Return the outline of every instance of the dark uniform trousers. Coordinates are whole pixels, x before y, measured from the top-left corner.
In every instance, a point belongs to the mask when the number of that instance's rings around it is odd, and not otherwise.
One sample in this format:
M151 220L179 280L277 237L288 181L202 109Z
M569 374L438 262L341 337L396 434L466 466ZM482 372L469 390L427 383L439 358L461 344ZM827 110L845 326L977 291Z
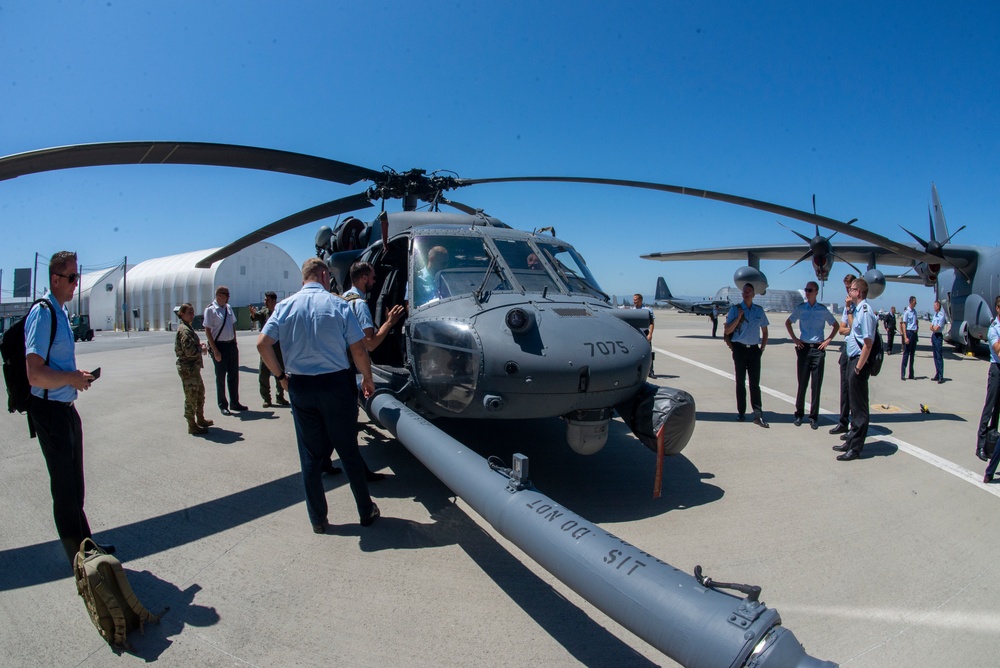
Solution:
M220 409L227 409L231 405L239 405L239 352L236 340L229 341L214 341L220 353L220 361L213 359L216 381L217 399ZM229 401L226 400L226 391L228 385Z
M1000 415L1000 366L996 363L991 363L989 368L985 403L983 409L978 430L977 447L977 452L985 450L987 433L992 429L996 429ZM992 476L996 473L997 466L1000 461L1000 445L998 445L989 462L986 473Z
M841 348L841 354L839 358L840 376L840 410L839 425L845 428L849 427L851 414L848 367L849 361L846 351L846 343Z
M755 417L762 416L762 402L760 386L761 358L760 345L746 345L733 341L732 346L732 356L734 361L736 378L736 395L738 415L743 416L746 412L746 380L749 375L751 408Z
M851 418L851 425L845 443L847 447L860 453L863 449L869 426L869 380L871 373L871 365L870 358L859 374L855 370L859 356L848 359L848 378Z
M270 380L273 374L261 358L259 366L259 384L260 394L263 400L270 403L271 397ZM275 343L273 348L280 368L284 368L283 358L281 352L279 343ZM284 390L280 382L275 381L276 395L279 400L284 399Z
M322 478L322 467L329 462L334 448L339 455L354 495L360 518L367 518L372 514L373 503L368 490L365 465L357 444L358 405L356 399L355 375L349 370L311 376L295 374L289 376L289 394L296 434L308 515L313 526L327 522L328 505Z
M795 417L800 418L804 417L804 403L807 385L811 385L811 403L809 416L811 420L818 420L821 388L825 369L825 351L820 349L818 343L806 343L802 349L796 348L797 362L797 374L798 384L795 407Z
M61 402L32 397L29 407L29 417L36 433L49 474L55 524L64 550L71 564L82 540L92 536L90 526L83 507L85 494L82 423L72 403Z
M886 327L887 339L886 354L890 355L894 354L893 353L894 340L896 331L895 325L891 328Z
M931 337L933 358L935 369L935 378L939 379L943 379L943 334L940 332L934 332Z
M917 341L917 330L907 330L906 334L908 342L903 345L900 377L907 377L907 365L908 367L908 375L911 380L914 376L914 372L913 368Z

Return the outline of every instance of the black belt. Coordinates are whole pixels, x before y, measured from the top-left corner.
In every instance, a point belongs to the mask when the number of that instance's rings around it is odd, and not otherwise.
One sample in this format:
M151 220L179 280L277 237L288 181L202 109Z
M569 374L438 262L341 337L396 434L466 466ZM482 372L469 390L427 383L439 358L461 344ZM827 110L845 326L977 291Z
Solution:
M734 341L732 341L732 344L748 348L759 346L759 344L746 344Z
M804 341L804 345L809 348L817 348L822 344L820 343L805 343Z
M218 345L219 344L232 344L237 343L235 339L231 340L217 340L214 342Z
M43 401L67 407L73 407L74 403L73 401L62 401L51 399L39 397L32 395L32 400Z

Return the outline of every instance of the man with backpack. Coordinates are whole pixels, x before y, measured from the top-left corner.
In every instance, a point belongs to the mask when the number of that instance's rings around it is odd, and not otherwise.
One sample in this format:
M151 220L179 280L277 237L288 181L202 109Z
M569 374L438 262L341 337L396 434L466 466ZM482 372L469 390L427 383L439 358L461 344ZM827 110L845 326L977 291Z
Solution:
M747 391L745 384L749 375L750 398L754 424L763 428L770 428L763 416L760 384L761 358L768 341L768 319L763 309L752 301L755 295L754 284L746 283L742 290L743 302L729 308L723 334L732 336L731 341L732 357L734 361L736 380L737 420L741 422L745 420Z
M868 284L865 279L854 279L850 289L854 310L850 331L846 336L845 349L848 360L847 368L848 378L851 425L843 444L835 445L832 449L842 453L836 458L841 461L851 461L860 457L869 426L869 393L868 382L873 370L870 360L877 332L877 319L873 310L867 302Z
M28 409L29 424L37 436L50 476L54 518L58 535L71 565L83 539L93 537L83 506L85 496L82 423L74 405L78 392L87 390L96 378L89 372L77 369L74 338L64 304L70 303L80 280L76 253L62 250L51 257L49 266L50 288L46 296L48 304L36 304L25 318L24 336L27 377L31 387L31 397ZM109 545L100 547L108 554L115 553L115 547Z

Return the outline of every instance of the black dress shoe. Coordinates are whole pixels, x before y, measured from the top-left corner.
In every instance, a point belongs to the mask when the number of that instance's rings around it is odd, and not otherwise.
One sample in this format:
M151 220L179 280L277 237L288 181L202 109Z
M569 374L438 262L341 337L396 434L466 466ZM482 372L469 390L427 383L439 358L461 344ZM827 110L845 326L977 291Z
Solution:
M283 397L278 397L275 403L280 406L290 406L290 402L288 401Z
M740 422L744 422L745 420L745 416L742 414L741 414L737 416L737 421Z
M766 429L769 428L769 424L765 421L763 417L754 417L754 424L761 427Z
M989 474L984 474L983 481L984 484L988 484L992 482L993 476Z
M860 456L859 452L854 450L849 450L835 458L839 461L851 461L859 458Z
M845 443L837 445L833 446L832 445L832 450L840 452L845 452L849 450L849 446Z
M849 429L841 423L836 424L829 432L831 434L837 434L846 433Z
M229 408L220 408L220 412L225 416L231 416L232 414Z
M817 430L818 428L818 424L817 420L813 419L810 419L809 423L812 430Z
M908 377L909 380L914 380L914 375L912 374L911 373Z
M802 422L802 418L800 417L795 417L794 422L794 426L798 427L801 426Z
M977 449L976 454L976 455L980 460L984 461L988 461L989 459L986 455L985 451L981 449Z
M270 408L274 405L269 401L264 401L262 405L263 408Z
M938 384L943 384L945 382L943 378L939 379L937 381Z
M939 379L939 377L937 376L935 376L930 379L933 381L938 381Z
M329 475L336 475L341 473L342 469L333 465L331 461L326 461L322 467L322 473Z
M905 377L901 375L900 380L905 382Z
M361 526L366 527L372 525L376 519L380 517L380 511L377 505L374 503L372 509L370 513L367 517L360 520Z
M231 405L231 410L236 411L247 411L248 407L244 405L236 403L235 403Z
M328 524L324 522L320 524L315 524L312 528L314 533L319 534L325 534Z
M384 480L386 476L384 473L369 471L371 470L366 470L366 478L367 482L376 482Z

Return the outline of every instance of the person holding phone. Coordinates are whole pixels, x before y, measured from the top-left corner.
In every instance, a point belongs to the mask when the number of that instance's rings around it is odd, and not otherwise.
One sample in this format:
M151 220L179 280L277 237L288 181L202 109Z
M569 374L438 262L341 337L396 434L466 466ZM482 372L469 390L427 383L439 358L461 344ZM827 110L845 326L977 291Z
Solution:
M84 507L85 485L84 479L82 422L74 404L79 392L88 390L96 376L76 367L74 337L64 305L71 302L80 279L76 253L61 251L52 256L49 265L50 288L46 295L49 305L37 304L31 310L25 320L25 349L27 372L32 396L28 411L30 428L37 436L49 474L55 524L62 546L71 565L83 539L93 537ZM115 548L111 545L101 545L106 554L114 554ZM55 338L51 337L53 317L56 323Z

